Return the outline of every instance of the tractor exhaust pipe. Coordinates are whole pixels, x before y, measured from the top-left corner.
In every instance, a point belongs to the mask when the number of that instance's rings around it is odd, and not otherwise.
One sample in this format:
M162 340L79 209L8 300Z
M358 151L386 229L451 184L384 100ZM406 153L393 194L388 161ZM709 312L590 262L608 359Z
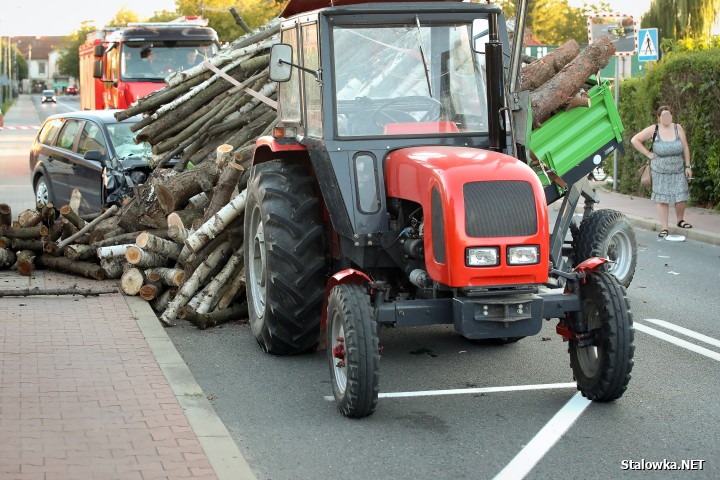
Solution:
M501 152L505 149L506 145L504 79L503 56L503 45L499 38L497 15L490 15L489 30L489 40L486 46L486 70L488 74L488 107L489 149L494 151Z

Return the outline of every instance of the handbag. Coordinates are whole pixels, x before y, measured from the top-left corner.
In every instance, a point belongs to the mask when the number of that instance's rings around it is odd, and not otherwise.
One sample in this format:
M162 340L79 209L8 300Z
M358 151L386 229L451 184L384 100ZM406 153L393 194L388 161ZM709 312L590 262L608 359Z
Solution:
M637 176L639 180L641 185L647 188L652 188L652 179L651 172L650 159L649 161L639 168L637 172ZM658 134L659 126L657 123L649 150L652 152L654 141Z

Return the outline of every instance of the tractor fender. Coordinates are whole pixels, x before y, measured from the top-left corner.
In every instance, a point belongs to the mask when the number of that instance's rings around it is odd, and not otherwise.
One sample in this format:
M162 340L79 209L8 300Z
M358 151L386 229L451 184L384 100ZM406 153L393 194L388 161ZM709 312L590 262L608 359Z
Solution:
M325 292L321 314L321 321L320 325L321 331L325 331L327 322L327 311L329 295L334 287L341 284L350 283L370 283L371 281L370 277L366 274L356 269L349 268L334 274L327 282Z
M263 136L256 140L252 163L254 165L281 158L297 158L308 159L307 147L293 140L291 141L284 139L280 141L272 136Z
M598 257L593 257L583 261L574 268L573 271L586 274L594 272L598 270L604 264L609 262L609 260L604 258Z

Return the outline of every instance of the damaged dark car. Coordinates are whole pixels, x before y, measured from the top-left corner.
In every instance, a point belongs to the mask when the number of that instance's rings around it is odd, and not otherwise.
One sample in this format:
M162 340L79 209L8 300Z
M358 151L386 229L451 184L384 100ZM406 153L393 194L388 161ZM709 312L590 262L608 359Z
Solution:
M73 190L78 188L82 196L80 214L94 213L111 204L121 205L133 195L133 187L143 183L151 171L149 161L151 157L150 145L146 143L136 144L134 140L136 133L130 130L131 126L140 120L140 115L118 123L113 114L118 110L99 110L66 113L50 116L43 124L33 144L30 154L31 179L37 203L44 205L51 202L57 208L68 203Z

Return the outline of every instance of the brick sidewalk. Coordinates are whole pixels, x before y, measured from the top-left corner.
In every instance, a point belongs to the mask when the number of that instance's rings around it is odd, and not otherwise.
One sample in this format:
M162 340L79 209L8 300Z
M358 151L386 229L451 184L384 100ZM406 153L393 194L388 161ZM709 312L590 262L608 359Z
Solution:
M0 479L85 479L216 478L202 447L123 297L119 293L93 297L47 296L0 298L0 451ZM80 287L117 286L115 281L96 282L53 272L39 272L30 284L54 288L76 284ZM0 275L0 289L28 287L28 278L4 270Z

